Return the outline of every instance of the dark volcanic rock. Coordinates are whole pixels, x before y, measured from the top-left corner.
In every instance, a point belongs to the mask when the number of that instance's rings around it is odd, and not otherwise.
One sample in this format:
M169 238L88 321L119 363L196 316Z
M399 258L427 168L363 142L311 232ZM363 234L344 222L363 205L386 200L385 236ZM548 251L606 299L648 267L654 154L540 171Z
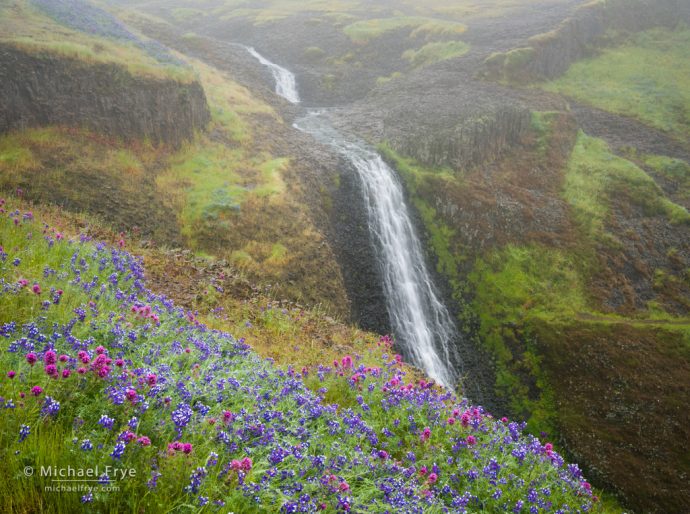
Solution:
M421 120L409 120L416 126L414 130L401 120L385 125L383 135L395 150L415 159L424 165L438 167L448 166L456 170L476 166L494 158L504 150L519 142L525 134L530 125L530 113L526 107L512 104L498 104L479 110L464 109L445 123L439 123L437 118L431 123Z
M10 45L0 45L0 133L33 126L52 124L80 126L125 139L146 138L157 144L164 143L179 146L184 140L191 139L195 130L203 128L211 118L202 86L197 82L183 83L170 79L158 79L135 76L122 67L112 64L93 64L53 55L28 53Z

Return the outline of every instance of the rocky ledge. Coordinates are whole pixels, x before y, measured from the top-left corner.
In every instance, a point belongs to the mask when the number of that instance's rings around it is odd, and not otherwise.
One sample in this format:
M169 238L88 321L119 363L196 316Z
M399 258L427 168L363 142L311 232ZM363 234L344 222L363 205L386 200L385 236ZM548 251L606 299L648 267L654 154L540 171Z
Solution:
M30 53L12 45L0 45L0 88L3 93L0 97L0 133L39 125L54 124L84 127L122 139L145 138L156 144L169 144L176 147L193 136L195 130L205 127L210 120L210 114L202 86L196 81L185 83L169 78L158 78L134 75L124 68L113 64L90 63L47 53Z

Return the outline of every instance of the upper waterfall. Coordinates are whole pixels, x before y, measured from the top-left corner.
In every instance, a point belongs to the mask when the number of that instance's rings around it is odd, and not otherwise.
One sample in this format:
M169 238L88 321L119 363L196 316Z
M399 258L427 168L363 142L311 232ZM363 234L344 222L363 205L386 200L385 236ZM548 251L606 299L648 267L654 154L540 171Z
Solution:
M246 47L248 52L254 57L263 65L269 67L276 82L276 93L290 102L296 104L300 102L300 98L297 89L296 80L294 74L288 70L266 59L252 47Z

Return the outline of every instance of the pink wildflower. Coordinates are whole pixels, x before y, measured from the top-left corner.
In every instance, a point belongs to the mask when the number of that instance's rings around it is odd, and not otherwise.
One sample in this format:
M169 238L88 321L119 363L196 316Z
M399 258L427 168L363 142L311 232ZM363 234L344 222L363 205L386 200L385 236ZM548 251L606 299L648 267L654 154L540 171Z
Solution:
M44 362L47 364L55 364L57 360L57 356L56 352L50 350L45 353L44 358Z
M421 434L420 438L422 441L426 441L430 438L431 434L431 431L429 427L425 427Z

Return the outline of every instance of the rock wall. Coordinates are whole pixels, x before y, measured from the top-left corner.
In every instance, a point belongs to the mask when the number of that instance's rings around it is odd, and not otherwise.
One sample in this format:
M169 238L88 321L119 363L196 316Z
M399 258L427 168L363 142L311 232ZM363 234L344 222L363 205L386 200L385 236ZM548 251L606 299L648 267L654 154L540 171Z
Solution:
M451 122L439 123L432 121L428 131L419 126L424 121L418 121L416 130L401 130L398 124L387 124L384 128L384 139L398 152L414 159L426 166L435 167L450 167L455 170L465 169L477 166L494 159L507 149L520 142L530 128L530 112L524 105L502 103L495 105L487 106L480 111L472 110L458 112Z
M525 83L554 78L565 72L573 62L589 55L600 44L607 31L628 32L636 32L656 26L674 26L680 21L690 22L690 3L685 0L598 0L584 5L552 31L529 38L525 46L503 53L496 53L486 59L482 75L487 78L512 82Z
M202 86L197 82L183 83L170 79L158 79L132 75L125 68L112 64L95 64L48 54L29 53L11 45L3 44L0 48L0 133L35 126L53 124L85 127L109 135L125 139L146 138L156 144L169 144L176 147L193 136L195 130L204 128L211 118Z

